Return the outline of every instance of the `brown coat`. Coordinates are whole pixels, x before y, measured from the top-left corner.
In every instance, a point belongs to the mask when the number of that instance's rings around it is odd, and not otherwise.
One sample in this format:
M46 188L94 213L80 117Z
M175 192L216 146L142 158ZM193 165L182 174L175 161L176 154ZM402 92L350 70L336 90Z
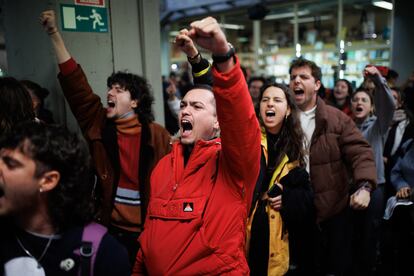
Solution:
M310 174L315 196L315 204L317 212L317 220L320 222L333 216L343 210L349 203L349 196L351 191L356 188L355 184L359 184L363 181L369 181L375 188L376 182L376 172L375 163L372 150L370 146L356 126L352 119L336 108L326 105L322 99L318 98L315 119L315 130L311 139L310 156Z
M101 189L101 203L98 219L103 223L107 224L109 223L113 205L114 197L119 177L119 159L117 142L116 137L116 129L112 121L106 119L106 110L102 105L100 97L94 94L81 67L79 65L75 71L66 76L59 74L59 80L65 96L77 120L85 138L88 142L94 168L98 177L99 188ZM141 148L146 148L150 154L145 154L145 161L140 160L140 164L145 165L145 169L142 173L143 185L141 184L140 190L144 201L143 206L146 207L149 189L149 180L152 170L159 160L171 150L169 133L161 126L155 123L149 123L150 137L146 145L141 145ZM108 148L108 139L111 146Z

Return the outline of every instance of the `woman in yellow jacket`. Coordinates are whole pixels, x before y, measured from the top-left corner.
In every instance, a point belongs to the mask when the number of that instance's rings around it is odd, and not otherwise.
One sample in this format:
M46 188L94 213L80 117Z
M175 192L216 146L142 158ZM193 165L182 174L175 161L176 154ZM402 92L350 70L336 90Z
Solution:
M275 83L264 86L261 91L260 100L256 108L258 117L262 127L262 137L261 141L262 151L261 172L255 188L252 204L252 208L247 225L247 257L252 275L284 275L289 269L289 252L288 231L282 214L285 210L287 219L293 219L292 226L295 222L295 218L305 215L302 211L308 212L308 207L300 204L313 205L308 175L305 169L303 146L303 135L298 116L298 111L290 91L286 86ZM286 193L289 189L288 201L285 202ZM297 202L298 208L294 207Z

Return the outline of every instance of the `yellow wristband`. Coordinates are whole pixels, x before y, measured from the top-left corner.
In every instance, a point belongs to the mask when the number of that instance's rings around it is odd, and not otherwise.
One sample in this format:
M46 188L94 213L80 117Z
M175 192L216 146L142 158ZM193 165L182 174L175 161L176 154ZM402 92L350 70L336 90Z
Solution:
M208 67L199 72L195 73L193 73L194 75L194 77L200 77L207 73L210 68L211 65L209 63Z

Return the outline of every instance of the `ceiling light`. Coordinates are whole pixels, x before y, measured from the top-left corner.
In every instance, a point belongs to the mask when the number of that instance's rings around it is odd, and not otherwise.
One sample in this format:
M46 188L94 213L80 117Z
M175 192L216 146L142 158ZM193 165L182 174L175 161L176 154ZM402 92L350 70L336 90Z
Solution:
M285 12L287 13L271 14L267 15L264 19L265 20L271 20L287 18L293 17L295 16L294 12ZM300 16L307 15L311 12L308 10L304 10L302 11L298 11L297 15Z
M333 18L332 15L322 15L324 16L314 17L308 17L298 18L297 22L300 23L309 23L317 21L321 21L330 20ZM292 24L294 24L295 21L296 20L292 19L288 21Z
M386 9L391 10L393 9L393 4L389 2L385 1L374 1L373 4L375 6Z
M221 27L225 29L240 30L241 30L245 29L244 25L230 24L220 24L220 28Z

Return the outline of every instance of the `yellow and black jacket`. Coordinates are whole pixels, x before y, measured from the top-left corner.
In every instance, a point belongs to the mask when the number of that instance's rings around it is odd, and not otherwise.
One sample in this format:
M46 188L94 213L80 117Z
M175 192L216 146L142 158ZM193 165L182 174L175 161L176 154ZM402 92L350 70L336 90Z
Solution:
M266 204L266 211L269 222L269 253L267 275L284 275L289 269L290 250L300 251L300 248L293 248L289 246L289 239L290 233L295 234L295 238L307 231L309 235L309 226L314 220L313 194L309 178L305 168L301 167L298 160L289 160L288 156L284 154L283 158L276 167L269 183L261 183L262 179L259 178L253 199L251 212L247 222L246 251L248 255L249 253L251 238L252 223L262 195L257 192L261 190L260 185L267 185L267 190L271 189L276 182L283 186L282 207L281 211L276 211ZM268 153L266 132L262 128L262 137L261 141L262 151L262 162L261 166L267 166L268 159Z

